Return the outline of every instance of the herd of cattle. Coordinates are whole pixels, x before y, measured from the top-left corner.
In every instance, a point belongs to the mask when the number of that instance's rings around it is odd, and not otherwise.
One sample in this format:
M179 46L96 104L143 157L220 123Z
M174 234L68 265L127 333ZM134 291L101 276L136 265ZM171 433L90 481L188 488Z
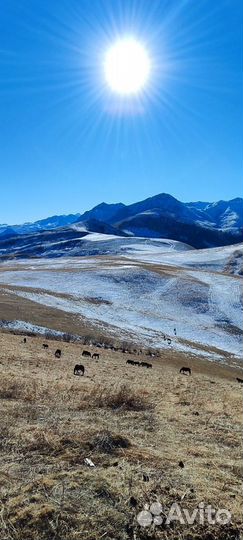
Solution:
M142 367L149 368L153 368L152 364L144 361L141 362L130 359L125 363L129 365ZM81 364L76 364L74 368L74 375L83 376L85 372L85 367ZM83 357L87 357L98 360L100 358L100 354L99 353L95 353L91 354L91 352L86 350L83 350L82 355ZM190 367L186 367L182 366L179 372L181 374L187 375L191 375L191 369ZM55 357L57 358L61 358L61 353L62 353L61 349L56 349L55 353ZM238 377L236 377L236 381L241 384L243 384L243 379ZM45 343L44 342L42 346L44 349L48 349L49 345ZM24 337L23 342L25 343L28 341ZM174 332L176 336L176 329L174 329Z

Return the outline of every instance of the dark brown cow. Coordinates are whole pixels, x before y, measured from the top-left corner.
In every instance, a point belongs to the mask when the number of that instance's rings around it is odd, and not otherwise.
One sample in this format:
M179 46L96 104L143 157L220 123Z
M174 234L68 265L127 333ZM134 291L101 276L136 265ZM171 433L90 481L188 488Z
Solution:
M46 345L45 343L41 346L45 349L47 349L49 347L47 343Z
M55 352L55 356L56 358L60 358L61 356L61 349L57 349Z
M99 359L99 354L97 353L93 353L92 358L95 359Z
M243 379L242 379L238 377L236 378L237 382L238 382L242 384L243 384Z

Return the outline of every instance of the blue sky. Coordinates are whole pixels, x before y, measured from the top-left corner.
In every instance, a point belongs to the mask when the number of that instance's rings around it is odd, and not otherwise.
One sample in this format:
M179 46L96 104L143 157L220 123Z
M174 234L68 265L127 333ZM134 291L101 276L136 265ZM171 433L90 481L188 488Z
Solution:
M6 0L1 7L0 32L0 168L1 187L0 223L17 223L57 214L81 212L102 201L130 203L161 192L167 192L184 201L229 199L242 195L242 124L243 120L242 93L241 36L242 0ZM135 37L146 46L152 61L151 76L146 89L137 97L122 99L111 93L105 82L103 70L103 62L106 49L119 37L128 35Z

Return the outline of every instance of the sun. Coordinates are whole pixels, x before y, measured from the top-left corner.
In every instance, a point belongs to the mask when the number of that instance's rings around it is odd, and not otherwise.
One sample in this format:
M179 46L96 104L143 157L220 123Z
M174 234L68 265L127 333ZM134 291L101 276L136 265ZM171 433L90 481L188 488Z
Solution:
M133 38L125 38L119 40L110 47L105 55L104 66L105 78L107 83L111 90L119 94L128 96L139 93L145 86L148 80L150 72L150 61L148 53L145 48L140 42Z

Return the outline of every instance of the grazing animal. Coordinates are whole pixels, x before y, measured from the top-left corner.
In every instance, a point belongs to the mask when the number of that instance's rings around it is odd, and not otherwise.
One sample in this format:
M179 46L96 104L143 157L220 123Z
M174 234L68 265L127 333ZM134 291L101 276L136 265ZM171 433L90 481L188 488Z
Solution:
M184 461L179 461L178 465L180 466L178 467L184 468L185 466L183 462Z
M191 368L187 367L183 367L180 369L180 373L184 374L188 373L188 375L191 375Z
M92 358L95 359L99 359L99 354L97 353L93 353Z
M242 384L243 384L243 379L242 379L238 377L236 378L237 382L238 382Z
M78 376L82 375L83 377L85 370L84 366L80 364L76 364L74 368L74 375L78 375Z
M61 349L57 349L55 352L55 356L56 358L60 358L61 356Z
M129 359L126 361L126 364L135 365L135 362L133 360Z
M140 366L148 368L152 368L152 364L150 363L145 362L141 362L140 365Z
M44 349L47 349L49 347L48 344L43 343L45 344L42 345Z
M82 355L82 356L87 357L91 357L91 353L89 351L85 350L83 350Z
M24 337L23 342L26 343L26 338L25 339Z
M133 361L133 365L140 366L140 362L138 361Z

